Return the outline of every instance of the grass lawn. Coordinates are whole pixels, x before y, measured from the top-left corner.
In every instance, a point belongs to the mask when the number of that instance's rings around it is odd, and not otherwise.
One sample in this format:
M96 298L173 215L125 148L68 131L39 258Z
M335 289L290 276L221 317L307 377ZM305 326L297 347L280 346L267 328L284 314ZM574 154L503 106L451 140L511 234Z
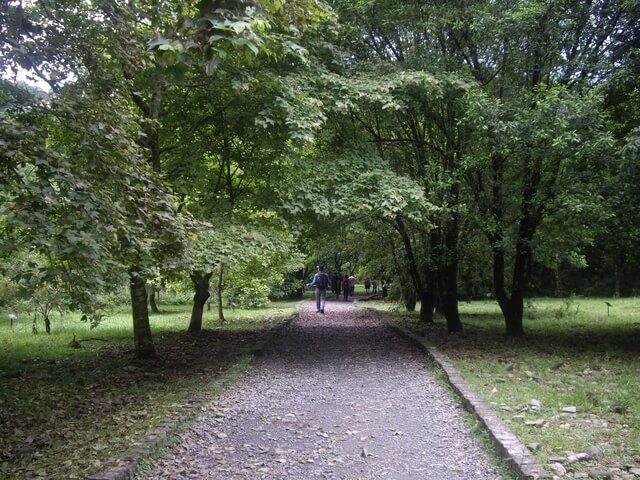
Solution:
M225 311L226 322L222 325L215 321L218 313L205 311L202 333L193 336L186 332L190 316L190 306L160 306L162 313L151 316L152 331L159 358L151 362L139 362L134 358L131 315L127 307L109 317L97 328L90 330L88 325L79 321L79 315L52 318L52 334L33 335L31 320L19 314L18 324L11 330L6 313L2 312L0 330L0 479L42 478L63 479L81 478L100 471L109 459L120 456L163 418L180 409L190 397L207 390L208 385L263 342L270 329L282 323L295 311L296 302L279 302L261 310ZM70 343L74 335L83 348L71 348Z
M552 299L532 299L525 308L525 338L509 338L504 335L504 322L496 301L481 301L459 304L464 328L463 334L447 334L443 318L438 318L433 326L419 324L417 313L394 311L394 317L412 330L430 339L461 373L465 380L496 412L525 445L534 445L533 452L542 465L552 463L555 457L567 458L593 447L600 449L603 455L586 461L562 462L569 473L586 473L620 468L616 478L622 478L630 467L640 468L640 299L575 298L570 300ZM389 310L390 304L367 302L366 306Z

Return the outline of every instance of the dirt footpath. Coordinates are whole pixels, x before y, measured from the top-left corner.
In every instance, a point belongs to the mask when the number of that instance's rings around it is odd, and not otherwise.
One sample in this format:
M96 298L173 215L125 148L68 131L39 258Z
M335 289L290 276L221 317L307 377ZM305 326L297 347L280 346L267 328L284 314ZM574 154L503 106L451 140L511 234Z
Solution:
M170 450L158 463L149 479L380 479L485 480L502 478L490 459L470 434L462 419L462 411L449 392L437 384L420 351L388 330L366 312L353 307L350 302L328 301L324 314L316 313L314 302L305 302L298 317L257 363L251 373L222 396L193 428L181 435L179 445Z

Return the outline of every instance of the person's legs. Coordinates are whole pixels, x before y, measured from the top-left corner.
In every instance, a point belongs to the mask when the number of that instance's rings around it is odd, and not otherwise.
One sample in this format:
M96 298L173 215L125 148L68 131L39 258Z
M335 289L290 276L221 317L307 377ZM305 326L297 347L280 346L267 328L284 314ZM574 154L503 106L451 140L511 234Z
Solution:
M320 312L323 313L324 313L325 304L326 300L326 290L320 290Z
M321 302L322 290L318 288L315 289L316 302L317 312L320 312L321 308Z

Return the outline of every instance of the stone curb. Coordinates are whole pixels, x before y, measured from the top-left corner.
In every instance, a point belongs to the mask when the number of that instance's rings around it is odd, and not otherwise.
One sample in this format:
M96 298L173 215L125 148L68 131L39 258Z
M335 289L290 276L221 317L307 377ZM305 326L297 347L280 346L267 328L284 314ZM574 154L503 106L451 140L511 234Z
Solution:
M172 418L165 418L160 420L157 427L147 433L143 439L134 445L118 459L110 464L101 472L85 477L85 480L134 480L136 470L141 461L151 456L154 451L165 446L170 435L176 431L186 422L198 418L198 412L206 405L216 399L219 395L216 390L226 385L232 376L240 372L240 366L252 362L258 352L264 349L276 335L286 328L300 314L294 313L279 326L270 331L266 339L258 345L253 354L249 354L242 357L224 373L209 384L209 392L187 399L179 415Z
M507 461L509 465L521 479L530 480L552 479L553 477L538 463L530 452L497 416L485 401L469 388L455 368L450 364L434 345L430 344L427 339L418 336L385 317L384 322L393 330L417 344L444 372L450 385L460 397L465 408L477 417L486 428L499 456Z

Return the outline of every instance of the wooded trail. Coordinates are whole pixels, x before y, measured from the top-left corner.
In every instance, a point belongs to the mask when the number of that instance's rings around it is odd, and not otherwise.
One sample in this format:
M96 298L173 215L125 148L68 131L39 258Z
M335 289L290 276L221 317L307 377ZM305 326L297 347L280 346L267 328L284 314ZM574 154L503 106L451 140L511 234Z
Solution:
M157 463L150 479L383 479L485 480L502 478L493 461L470 433L463 420L463 410L449 391L437 383L421 351L386 328L366 310L355 308L351 302L327 300L325 314L315 313L315 303L310 301L301 306L299 315L256 362L255 367L247 376L221 396L192 428L180 435L180 441Z

